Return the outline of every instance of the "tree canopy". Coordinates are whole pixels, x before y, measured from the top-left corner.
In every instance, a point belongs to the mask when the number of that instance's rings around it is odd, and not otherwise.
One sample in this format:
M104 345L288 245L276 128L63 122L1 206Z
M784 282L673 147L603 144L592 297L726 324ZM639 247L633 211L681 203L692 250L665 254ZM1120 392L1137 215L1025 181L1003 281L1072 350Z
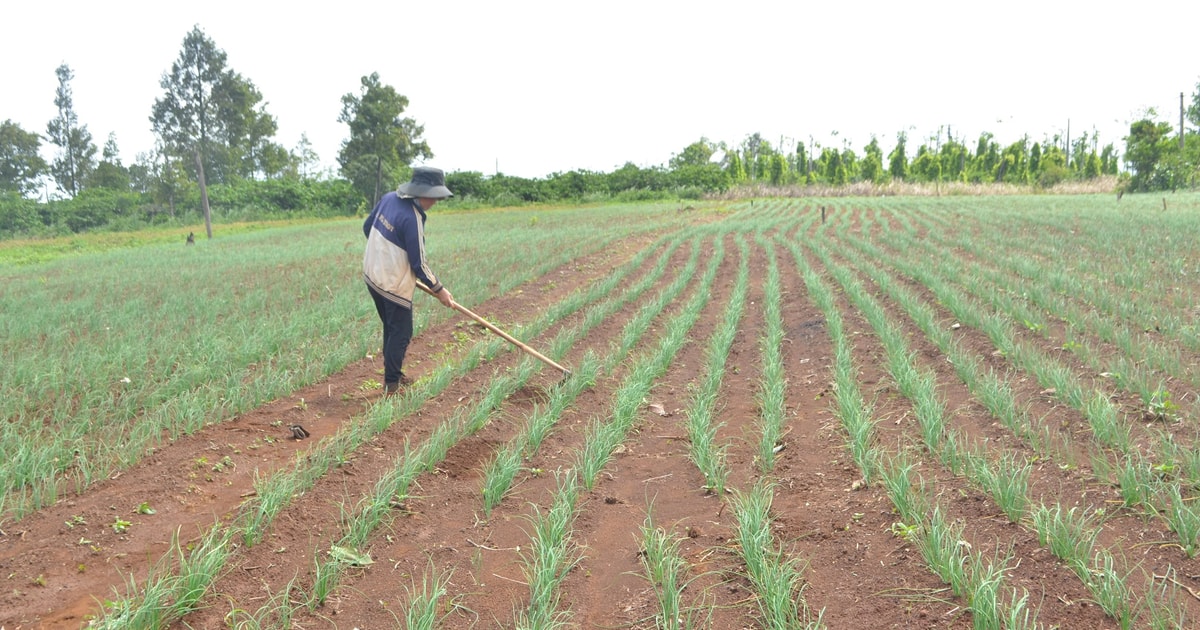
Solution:
M341 173L374 204L381 197L384 181L392 182L401 180L412 160L433 158L433 153L428 144L422 137L425 129L413 119L401 116L409 104L408 98L397 92L393 86L382 84L378 72L361 77L361 86L359 94L347 93L342 98L342 110L337 121L349 125L350 136L342 144L338 157Z
M250 81L227 67L227 55L197 25L185 36L179 56L159 82L165 94L155 101L150 119L153 130L160 140L162 153L185 164L193 160L205 210L206 225L211 239L211 223L207 203L206 186L208 182L227 183L258 174L270 175L280 173L288 166L287 153L271 140L277 129L275 119L266 112L262 96Z
M73 98L70 82L74 76L69 66L65 62L55 70L59 81L54 102L59 114L47 124L47 136L50 142L59 148L58 155L51 164L51 173L58 187L70 196L79 194L96 166L95 155L97 150L87 126L79 124L78 117L74 110Z
M24 130L20 125L9 119L0 124L0 190L28 194L36 190L38 186L37 180L46 168L45 160L39 155L41 139L38 134Z

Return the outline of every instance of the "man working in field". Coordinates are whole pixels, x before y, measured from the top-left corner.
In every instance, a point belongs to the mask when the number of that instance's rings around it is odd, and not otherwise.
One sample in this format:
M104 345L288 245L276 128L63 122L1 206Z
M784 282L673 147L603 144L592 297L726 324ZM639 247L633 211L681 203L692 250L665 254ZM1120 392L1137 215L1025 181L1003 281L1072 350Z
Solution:
M426 262L424 240L424 226L427 211L439 201L453 195L444 184L444 174L439 168L415 167L411 180L383 196L364 222L364 233L367 239L363 262L364 278L383 326L384 395L393 394L410 381L402 371L405 355L413 333L413 295L418 281L427 286L442 304L454 308L453 296L436 278Z

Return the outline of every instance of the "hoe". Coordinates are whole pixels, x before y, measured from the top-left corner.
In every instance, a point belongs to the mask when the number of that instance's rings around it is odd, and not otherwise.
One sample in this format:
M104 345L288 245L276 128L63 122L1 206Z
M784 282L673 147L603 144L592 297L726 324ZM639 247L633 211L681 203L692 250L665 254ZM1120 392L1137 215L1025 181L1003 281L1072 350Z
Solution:
M555 362L524 343L518 340L470 310L456 302L452 302L454 309L471 318L489 330L540 361L561 371L565 378L571 376L571 371ZM433 296L433 292L425 284L418 281L417 286L423 291Z

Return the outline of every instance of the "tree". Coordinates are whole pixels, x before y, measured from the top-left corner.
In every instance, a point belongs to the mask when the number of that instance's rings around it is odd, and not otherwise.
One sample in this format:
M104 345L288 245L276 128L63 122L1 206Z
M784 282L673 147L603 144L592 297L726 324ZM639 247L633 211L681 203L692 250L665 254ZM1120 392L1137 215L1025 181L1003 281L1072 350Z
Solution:
M159 136L164 151L179 158L192 157L195 163L207 236L212 239L211 214L204 165L215 133L219 125L217 100L214 93L225 72L226 54L195 25L193 30L185 36L179 58L172 65L170 71L163 74L159 85L165 90L164 97L155 101L150 119L155 133Z
M806 176L811 169L810 160L803 142L798 142L796 146L794 170L799 176Z
M758 168L764 164L760 164L759 154L763 147L771 148L769 143L764 140L760 133L756 132L747 136L743 141L741 147L742 160L745 168L747 169L747 175L750 180L756 180L763 175L763 171Z
M727 154L727 159L728 163L726 167L726 172L728 173L730 181L734 184L738 184L743 182L748 178L740 154L735 150L730 150Z
M1186 111L1186 118L1194 127L1200 127L1200 82L1198 82L1196 88L1197 91L1192 95L1192 100Z
M228 181L234 177L277 176L287 168L290 157L284 148L271 140L277 131L276 119L266 112L263 97L251 81L232 71L227 71L222 77L214 92L220 126L216 131L216 136L226 153L227 158L223 166L227 173L219 181Z
M51 164L51 173L56 183L61 190L73 197L81 191L85 182L95 167L96 147L86 125L80 126L73 105L72 92L70 86L73 74L68 65L64 62L55 70L59 83L54 101L59 114L47 124L47 134L49 142L59 147L58 155Z
M1109 175L1114 175L1118 174L1119 168L1119 160L1114 145L1109 142L1102 150L1100 157L1102 174Z
M299 141L292 152L292 162L298 170L299 176L303 179L307 179L313 176L320 163L320 157L312 147L312 145L306 133L302 133Z
M390 86L381 84L379 73L361 77L361 90L359 94L347 93L342 98L342 110L337 122L346 123L350 129L350 137L343 141L338 158L342 174L375 205L380 197L384 179L398 180L414 159L426 159L434 157L430 147L421 137L425 129L411 118L401 117L410 101Z
M873 135L870 142L864 149L864 157L861 162L860 169L862 180L873 184L880 184L884 182L886 175L882 165L882 150L879 146L877 139Z
M847 172L841 155L837 149L833 148L824 148L820 156L817 161L819 171L822 178L826 183L836 186L840 186L847 183Z
M708 164L716 152L720 149L719 145L712 143L706 138L702 137L701 139L685 147L679 154L675 155L669 160L668 165L672 171L684 166L703 166Z
M104 147L101 160L90 175L87 182L87 186L119 190L128 190L130 186L130 177L129 170L122 165L119 156L119 151L116 143L115 134L110 133Z
M893 180L906 180L908 173L908 166L906 154L906 142L907 138L906 133L902 132L897 134L897 142L893 150L888 156L889 164L888 170Z
M1023 137L1022 139L1009 145L1001 152L1000 162L995 171L994 180L998 182L1015 183L1019 184L1028 182L1030 162L1028 148L1028 137Z
M25 130L10 119L0 124L0 191L11 191L24 195L34 192L37 188L37 180L46 170L46 164L39 154L41 139L39 135Z
M164 152L183 163L194 162L208 237L212 238L211 215L207 185L210 178L215 182L226 182L260 173L266 175L277 174L286 168L286 151L271 141L276 129L275 119L266 113L261 95L250 81L226 67L228 56L196 26L185 36L179 57L162 77L160 84L166 93L155 101L150 120Z
M785 175L787 174L787 162L783 155L775 153L770 156L768 166L770 183L774 186L779 186L783 184Z
M1169 137L1172 131L1171 124L1163 122L1156 122L1147 117L1132 124L1126 140L1125 159L1133 172L1130 183L1132 191L1146 191L1166 188L1169 184L1164 173L1160 171L1160 165L1170 143Z

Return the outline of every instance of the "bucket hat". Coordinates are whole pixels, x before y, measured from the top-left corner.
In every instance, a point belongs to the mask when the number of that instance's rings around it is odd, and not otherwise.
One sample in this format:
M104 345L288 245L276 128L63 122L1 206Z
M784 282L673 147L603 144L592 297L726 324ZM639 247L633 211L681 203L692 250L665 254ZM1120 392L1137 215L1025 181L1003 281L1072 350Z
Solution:
M400 194L408 196L441 199L454 196L452 192L445 186L445 180L443 170L431 167L413 167L411 181L401 184L396 191Z

